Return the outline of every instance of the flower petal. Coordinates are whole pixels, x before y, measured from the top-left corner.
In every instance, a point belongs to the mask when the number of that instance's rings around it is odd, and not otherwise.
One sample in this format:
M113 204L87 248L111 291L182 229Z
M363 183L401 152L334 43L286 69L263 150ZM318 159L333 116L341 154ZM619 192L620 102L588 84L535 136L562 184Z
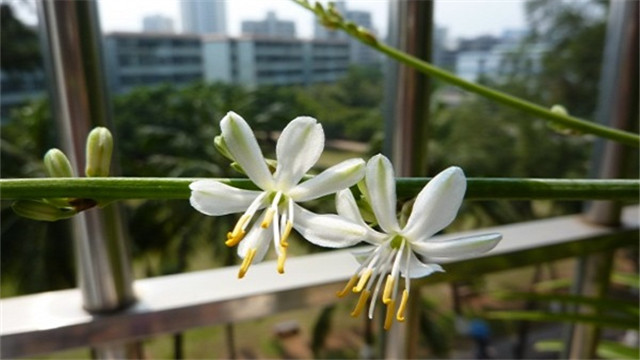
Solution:
M253 259L252 263L258 263L263 260L272 241L273 237L273 232L271 228L262 228L260 225L264 217L264 213L251 228L245 237L238 246L237 253L242 259L246 256L250 249L255 248L256 250L256 254Z
M502 234L497 233L484 234L438 241L425 241L412 243L411 248L417 253L427 258L453 258L458 259L480 254L484 253L494 248L502 238Z
M318 246L330 248L340 248L350 246L364 240L366 233L365 228L359 225L341 217L333 214L316 214L305 209L294 203L294 229L308 241Z
M338 214L339 215L351 221L364 227L367 231L367 235L364 241L373 244L380 244L387 239L388 235L376 231L366 224L366 223L362 217L359 209L351 190L346 189L336 193L336 206Z
M290 122L281 133L276 146L277 165L274 177L279 189L286 191L299 182L306 173L318 160L323 150L325 138L322 127L314 118L305 116L303 117L298 117Z
M225 143L234 159L242 168L251 180L262 189L269 190L273 187L273 177L269 171L262 153L252 130L245 120L239 115L233 112L228 112L226 116L222 119L220 124L222 133Z
M346 160L327 169L313 178L299 184L287 194L296 202L303 202L321 197L342 190L351 186L358 182L362 177L364 173L364 161L358 158Z
M390 161L385 156L378 154L368 161L366 169L365 181L368 189L372 208L380 226L386 233L392 233L399 232L400 228L396 216L396 205L397 201L395 185L394 171Z
M412 279L424 277L430 275L435 272L444 272L444 269L440 265L436 264L426 264L419 260L416 255L412 252L410 252L408 268L406 262L406 257L402 256L400 267L402 274L405 278L408 277Z
M466 189L466 179L462 170L458 167L449 167L434 177L420 192L417 197L403 233L409 238L416 240L419 239L427 239L450 224L454 219L463 200Z
M188 186L192 190L190 200L192 207L204 214L212 216L217 216L235 213L244 212L249 206L255 198L261 194L261 192L235 188L214 180L198 180Z

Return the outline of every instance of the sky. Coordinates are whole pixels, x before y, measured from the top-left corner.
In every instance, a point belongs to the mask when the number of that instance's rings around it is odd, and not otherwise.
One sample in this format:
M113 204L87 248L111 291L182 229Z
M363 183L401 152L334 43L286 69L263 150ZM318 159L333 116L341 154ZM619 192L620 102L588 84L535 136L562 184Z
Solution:
M524 0L437 0L435 7L435 24L447 27L450 39L488 34L498 35L505 29L517 29L525 27L524 12ZM173 19L175 28L179 30L181 26L180 22L179 1L195 1L193 0L98 0L102 27L104 32L119 31L141 31L143 16L161 14ZM311 13L289 0L233 0L227 2L228 30L231 35L239 35L241 20L262 20L270 9L275 11L279 19L296 21L298 37L309 38L313 32L313 18ZM347 0L347 9L371 11L375 29L383 37L387 31L388 0ZM21 10L21 17L31 23L36 22L33 15ZM22 0L3 0L3 2L13 2Z

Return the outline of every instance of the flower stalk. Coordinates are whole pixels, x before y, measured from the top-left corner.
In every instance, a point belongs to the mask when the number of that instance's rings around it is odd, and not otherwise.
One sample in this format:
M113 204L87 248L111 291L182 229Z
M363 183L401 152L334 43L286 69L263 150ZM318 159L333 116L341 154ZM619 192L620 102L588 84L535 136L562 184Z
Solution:
M189 199L190 193L189 184L201 178L153 178L131 177L107 177L105 178L42 178L0 179L0 200L36 199L47 198L96 198L104 200L148 199ZM636 201L640 196L640 179L550 179L528 178L467 178L468 188L465 198L469 200L531 200L540 199L563 200L625 200ZM396 178L398 197L406 198L417 195L430 178ZM216 181L235 187L255 190L256 188L249 179L220 178Z
M571 129L587 134L591 134L637 148L640 147L640 136L633 133L605 126L586 120L571 116L567 113L552 110L534 103L482 85L462 79L454 74L444 70L409 54L387 45L377 40L371 32L351 22L344 20L331 5L330 10L326 10L317 2L314 7L306 0L294 0L295 2L313 12L320 18L323 24L332 29L341 29L351 36L366 44L389 57L394 59L419 71L471 92L523 111L541 118L560 127Z

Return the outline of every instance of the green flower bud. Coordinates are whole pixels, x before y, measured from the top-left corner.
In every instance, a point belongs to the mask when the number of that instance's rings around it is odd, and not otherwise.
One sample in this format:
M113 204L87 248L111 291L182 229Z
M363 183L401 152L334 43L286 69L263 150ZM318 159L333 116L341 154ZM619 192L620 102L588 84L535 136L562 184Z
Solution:
M232 161L235 161L233 157L230 153L225 141L222 135L219 135L214 137L214 146L223 156Z
M557 104L551 107L550 111L560 115L568 116L568 112L564 106Z
M582 135L582 132L565 126L564 125L550 122L548 122L547 125L548 127L557 132L564 135ZM565 116L570 116L567 110L564 106L556 104L551 107L550 111L557 114Z
M110 166L113 147L113 139L109 130L103 127L97 127L90 132L87 138L86 151L86 163L85 174L89 177L105 177L109 175Z
M73 169L70 162L64 153L60 149L53 148L46 153L44 157L44 165L47 173L49 177L74 177Z
M59 208L50 204L32 200L20 200L12 203L12 208L16 214L31 219L43 221L54 221L69 218L76 214L75 210L68 208Z

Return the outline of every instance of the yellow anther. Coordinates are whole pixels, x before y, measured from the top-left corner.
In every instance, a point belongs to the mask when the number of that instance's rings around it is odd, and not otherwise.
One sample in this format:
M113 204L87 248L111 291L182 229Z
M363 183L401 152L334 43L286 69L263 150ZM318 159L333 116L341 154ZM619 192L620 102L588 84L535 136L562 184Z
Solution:
M342 290L337 292L336 295L339 297L344 297L353 287L358 279L358 275L357 274L352 276L346 285Z
M352 313L350 315L353 317L357 317L362 311L366 305L367 301L368 300L370 295L370 291L366 290L364 290L361 294L359 298L358 302Z
M238 234L228 233L227 236L227 241L225 241L225 245L229 247L232 247L236 245L244 238L245 232L244 230L240 229Z
M394 279L390 273L387 277L383 294L383 296L382 300L384 304L388 304L392 299L391 298L391 294L393 287L394 283Z
M245 275L255 256L257 250L255 248L251 248L248 253L243 260L238 274L238 278L243 278Z
M266 211L266 213L261 225L262 228L268 228L272 221L275 213L275 211L273 207L269 207Z
M387 305L387 310L385 319L384 328L385 330L389 330L391 327L393 322L395 306L395 300L391 300Z
M292 223L289 219L286 223L285 228L282 235L280 242L280 245L285 248L289 246L289 244L287 241L288 236L289 236L292 229Z
M284 272L284 265L286 258L286 249L285 247L281 247L280 250L280 254L278 255L277 264L277 269L278 273L283 274Z
M405 317L404 315L406 307L408 300L409 292L405 289L403 292L400 304L398 310L396 319L400 322L404 322L405 321Z
M250 216L247 214L243 214L245 215L242 215L234 227L233 231L230 233L234 236L235 236L241 231L242 231L246 223L250 220Z
M353 292L358 293L362 291L368 280L372 274L373 270L371 269L367 269L361 277L356 287L353 288Z

